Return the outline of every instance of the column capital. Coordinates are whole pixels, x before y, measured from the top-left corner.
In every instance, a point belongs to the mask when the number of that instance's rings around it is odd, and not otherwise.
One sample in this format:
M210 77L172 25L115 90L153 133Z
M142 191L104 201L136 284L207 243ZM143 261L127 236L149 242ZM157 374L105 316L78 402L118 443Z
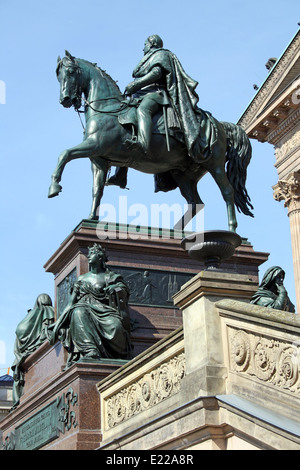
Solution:
M279 180L277 184L273 187L274 193L273 195L275 200L280 201L284 200L284 206L288 208L288 215L295 211L300 211L300 171L296 171L291 173L285 180Z

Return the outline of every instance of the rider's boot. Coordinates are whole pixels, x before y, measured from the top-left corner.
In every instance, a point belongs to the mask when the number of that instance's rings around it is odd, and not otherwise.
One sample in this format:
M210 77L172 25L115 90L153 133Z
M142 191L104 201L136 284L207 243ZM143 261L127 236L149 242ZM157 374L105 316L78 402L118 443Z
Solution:
M118 186L123 189L125 189L127 184L127 178L128 168L126 167L117 167L114 175L109 178L106 183L106 185L114 185Z
M129 149L139 151L147 154L150 141L152 134L152 118L153 114L157 111L159 105L151 99L144 98L141 104L137 110L138 132L138 137L133 137L132 140L126 140L126 143Z

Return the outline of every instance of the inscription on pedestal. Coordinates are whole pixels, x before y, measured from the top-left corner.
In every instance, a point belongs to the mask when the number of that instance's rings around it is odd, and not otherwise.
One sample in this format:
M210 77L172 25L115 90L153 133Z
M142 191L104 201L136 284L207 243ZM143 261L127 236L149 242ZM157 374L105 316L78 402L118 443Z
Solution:
M16 429L16 449L21 450L33 450L41 447L59 436L59 429L57 425L58 417L58 409L55 401L26 421Z
M53 440L59 437L60 433L64 433L72 428L77 428L77 423L76 414L73 408L78 405L78 395L73 390L71 386L67 393L57 397L54 401L49 404L29 418L6 436L2 445L2 450L37 450Z

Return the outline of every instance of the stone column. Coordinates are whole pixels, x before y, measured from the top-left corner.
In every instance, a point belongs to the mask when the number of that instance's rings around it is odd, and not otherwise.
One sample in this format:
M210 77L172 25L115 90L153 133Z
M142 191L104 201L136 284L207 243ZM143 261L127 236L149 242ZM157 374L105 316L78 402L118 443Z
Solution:
M296 295L297 313L300 313L300 171L291 173L285 180L279 180L277 184L273 187L275 200L280 201L284 200L284 205L288 210L288 214L290 222L291 239L292 247L294 274Z

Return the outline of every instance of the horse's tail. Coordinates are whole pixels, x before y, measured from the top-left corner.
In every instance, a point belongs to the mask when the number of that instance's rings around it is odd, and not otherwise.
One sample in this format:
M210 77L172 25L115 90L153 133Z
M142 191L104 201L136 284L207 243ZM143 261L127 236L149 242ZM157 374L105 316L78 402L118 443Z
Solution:
M234 194L235 204L239 212L243 212L244 214L252 217L254 216L250 209L253 209L250 198L246 189L247 168L252 156L252 149L250 141L244 130L238 125L227 122L221 122L222 125L225 131L227 139L227 169L226 167L227 176L234 190Z

